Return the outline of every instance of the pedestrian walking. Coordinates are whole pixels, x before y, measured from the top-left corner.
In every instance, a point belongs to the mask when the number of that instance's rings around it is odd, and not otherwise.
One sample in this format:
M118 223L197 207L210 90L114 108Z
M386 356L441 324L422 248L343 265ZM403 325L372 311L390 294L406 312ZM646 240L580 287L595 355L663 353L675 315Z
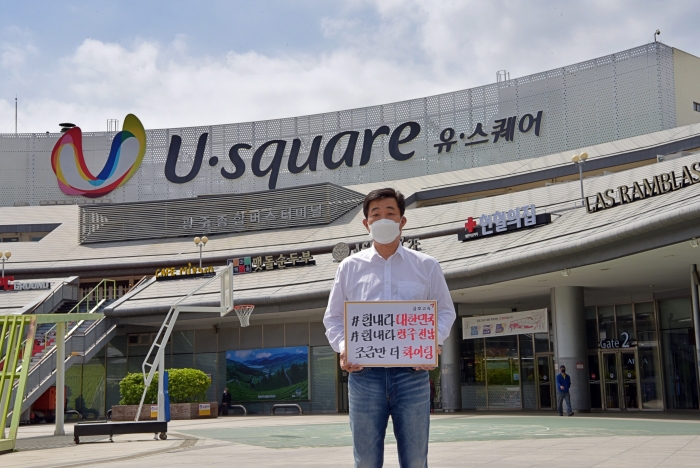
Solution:
M569 391L571 386L571 381L570 376L566 374L566 369L564 365L560 365L560 374L556 375L557 393L557 407L560 416L563 416L563 405L565 401L568 407L568 416L573 416L574 414L571 404Z
M229 392L227 387L225 387L223 392L222 399L221 407L219 409L219 414L222 415L228 415L229 405L230 407L231 401L231 395Z

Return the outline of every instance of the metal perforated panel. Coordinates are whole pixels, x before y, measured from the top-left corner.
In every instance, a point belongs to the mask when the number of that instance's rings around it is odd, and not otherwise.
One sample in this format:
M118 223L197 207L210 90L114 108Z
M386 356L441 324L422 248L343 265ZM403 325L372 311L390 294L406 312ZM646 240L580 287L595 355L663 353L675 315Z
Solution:
M81 243L175 237L189 235L216 234L324 224L330 223L362 203L364 195L346 188L326 183L259 193L214 196L177 200L80 206L79 229Z
M275 139L286 140L286 145L276 189L325 182L346 185L395 180L531 158L676 127L676 119L672 48L658 42L573 65L495 84L434 96L372 107L284 119L199 127L147 130L147 151L140 168L126 184L103 198L115 202L147 201L184 198L210 194L245 193L270 190L270 175L256 177L251 168L254 151L266 142ZM0 135L0 205L85 202L90 200L63 194L59 189L50 164L50 152L58 138L57 134L4 135ZM449 151L438 154L435 147L441 131L449 126L459 133L471 134L479 122L490 131L496 119L537 113L543 112L540 135L516 132L514 140L465 147L462 139ZM409 120L421 125L421 133L409 143L401 146L402 153L416 152L408 161L393 160L388 148L389 136L380 136L373 142L370 163L360 166L365 129L375 131L384 124L392 131ZM198 176L189 182L180 184L168 181L165 176L165 165L171 139L175 134L183 139L176 170L178 176L185 176L193 166L199 136L208 132L207 142ZM345 131L359 131L351 168L344 164L332 171L325 166L323 155L326 143L334 136ZM106 160L114 133L83 133L83 143L86 162L93 173L98 173ZM299 162L306 162L314 137L322 136L316 171L305 169L299 174L290 173L287 165L294 138L300 139ZM229 157L229 150L239 142L252 146L239 152L245 165L245 173L235 180L222 177L222 168L232 174L235 168ZM340 160L350 140L345 136L333 151L333 161ZM274 146L262 157L261 170L271 165Z

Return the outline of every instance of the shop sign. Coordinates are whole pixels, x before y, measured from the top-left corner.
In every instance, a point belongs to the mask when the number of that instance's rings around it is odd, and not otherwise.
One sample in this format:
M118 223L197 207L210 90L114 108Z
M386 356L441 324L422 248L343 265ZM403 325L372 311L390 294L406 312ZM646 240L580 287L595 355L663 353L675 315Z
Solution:
M632 346L628 332L621 332L620 335L620 340L612 339L601 339L598 346L602 349L628 348Z
M619 205L631 203L636 201L671 192L694 184L700 182L700 163L695 163L682 167L682 175L679 179L674 171L653 176L651 180L644 179L640 182L633 182L632 186L625 185L615 188L611 188L602 192L598 192L595 196L586 196L585 201L587 212L592 213Z
M483 127L483 123L477 123L473 132L469 135L463 132L459 134L459 140L465 141L464 146L471 146L488 144L492 135L494 136L493 143L497 143L500 139L510 142L514 141L516 127L520 133L527 133L534 128L534 134L539 137L543 112L541 109L535 117L531 114L526 114L520 118L518 123L518 116L513 116L495 120L492 128L490 132L484 131ZM441 154L443 150L448 154L451 150L453 145L458 145L455 129L447 127L440 134L440 143L432 145L437 149L437 154Z
M212 266L200 268L201 267L195 267L188 263L188 265L179 268L173 267L168 267L156 270L155 275L156 281L160 281L182 279L186 279L200 277L207 277L215 275L214 267Z
M345 342L348 363L366 366L394 367L412 367L426 365L437 366L437 301L376 301L354 302L347 301L345 305Z
M45 290L51 288L51 282L45 281L15 281L11 282L8 282L15 291L24 290Z
M541 214L536 214L536 206L533 204L521 207L516 207L506 211L497 211L492 214L482 214L478 219L478 225L474 217L469 217L465 225L465 230L458 233L458 239L463 242L489 236L545 225L551 223L551 214L547 213Z
M547 308L522 312L514 312L506 314L486 316L463 317L462 321L463 333L463 339L473 339L486 337L515 335L519 334L548 333L548 323Z
M150 417L154 419L156 419L158 416L158 406L156 405L151 405L150 408Z
M233 274L241 274L265 271L276 270L313 265L316 265L316 261L310 253L310 250L298 253L281 254L278 256L273 256L241 257L227 260L228 265L233 265Z
M0 290L6 291L15 290L13 291L30 290L44 290L51 289L51 282L45 281L15 281L13 276L6 276L4 277L0 277Z
M208 403L205 404L201 403L197 406L199 406L198 411L198 415L201 416L210 416L211 414L211 405Z

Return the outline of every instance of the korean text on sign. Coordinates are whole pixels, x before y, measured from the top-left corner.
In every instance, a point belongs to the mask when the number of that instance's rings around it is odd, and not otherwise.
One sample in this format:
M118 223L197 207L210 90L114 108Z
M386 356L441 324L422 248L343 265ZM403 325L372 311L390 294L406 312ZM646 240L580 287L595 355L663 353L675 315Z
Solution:
M345 344L348 362L356 365L386 367L396 366L413 367L427 365L437 365L437 301L372 301L370 302L345 302Z

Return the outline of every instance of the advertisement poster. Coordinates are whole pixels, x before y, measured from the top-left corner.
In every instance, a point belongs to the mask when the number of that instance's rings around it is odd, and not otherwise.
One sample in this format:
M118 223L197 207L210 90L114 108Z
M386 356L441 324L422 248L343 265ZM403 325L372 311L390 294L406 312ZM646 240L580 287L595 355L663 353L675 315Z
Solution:
M488 337L538 333L548 333L548 326L547 309L532 310L534 311L515 312L497 315L466 317L462 318L463 330L463 339L471 339Z
M267 400L281 401L300 400L308 400L308 347L304 346L297 347L271 348L248 350L234 350L226 352L226 372L227 386L234 402L247 402Z
M437 349L437 301L368 301L366 302L345 302L345 343L349 363L365 366L398 367L411 367L427 365L436 367L438 358Z

